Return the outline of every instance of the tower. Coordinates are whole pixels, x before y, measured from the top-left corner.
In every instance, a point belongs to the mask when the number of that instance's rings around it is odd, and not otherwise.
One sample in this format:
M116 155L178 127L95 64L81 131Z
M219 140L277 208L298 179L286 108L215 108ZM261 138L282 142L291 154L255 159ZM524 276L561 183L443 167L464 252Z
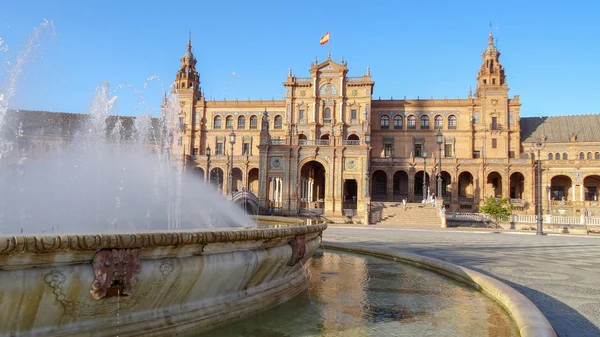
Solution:
M476 95L479 97L485 96L487 92L492 91L495 93L500 92L507 94L508 90L504 69L499 60L500 53L494 44L494 40L491 29L488 38L488 44L482 55L483 62L478 72L477 81L477 86Z

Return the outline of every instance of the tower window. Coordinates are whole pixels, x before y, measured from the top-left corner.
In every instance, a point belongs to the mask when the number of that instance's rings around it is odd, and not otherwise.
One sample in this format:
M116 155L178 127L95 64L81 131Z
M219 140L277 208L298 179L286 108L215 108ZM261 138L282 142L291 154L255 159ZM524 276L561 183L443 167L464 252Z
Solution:
M483 79L483 84L487 84L487 80L485 79Z
M357 119L357 111L356 109L352 109L351 112L351 120L354 121Z
M496 79L492 79L492 84L495 85L496 83Z
M582 160L586 159L585 158L585 156L583 152L582 151L579 155L579 159Z
M492 148L495 149L497 148L497 140L496 138L492 138Z
M553 160L553 153L549 153L548 156L548 160Z
M568 154L567 153L563 153L562 159L564 160L568 160Z
M302 122L300 123L304 122L305 116L305 110L299 110L299 122Z
M323 120L324 123L331 123L331 108L327 107L324 111Z

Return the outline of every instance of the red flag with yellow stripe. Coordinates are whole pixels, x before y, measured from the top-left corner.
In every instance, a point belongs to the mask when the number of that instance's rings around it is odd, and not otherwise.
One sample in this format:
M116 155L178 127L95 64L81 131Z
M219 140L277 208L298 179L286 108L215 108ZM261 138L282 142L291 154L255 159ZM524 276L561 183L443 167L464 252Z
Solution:
M322 45L323 45L329 42L330 33L328 31L322 38L321 36L320 43Z

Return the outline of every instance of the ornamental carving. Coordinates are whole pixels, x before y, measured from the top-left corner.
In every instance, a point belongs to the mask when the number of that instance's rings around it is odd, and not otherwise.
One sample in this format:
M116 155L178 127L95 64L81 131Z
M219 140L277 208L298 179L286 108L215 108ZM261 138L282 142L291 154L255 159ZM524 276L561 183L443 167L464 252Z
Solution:
M300 235L295 237L288 243L292 248L292 255L288 263L288 266L293 266L303 259L306 252L306 247L305 242L306 238L305 235Z
M102 250L96 253L92 262L95 278L93 283L91 292L93 297L97 300L107 297L118 296L126 296L131 295L135 286L138 282L137 274L141 272L140 257L140 249L113 249L111 250Z

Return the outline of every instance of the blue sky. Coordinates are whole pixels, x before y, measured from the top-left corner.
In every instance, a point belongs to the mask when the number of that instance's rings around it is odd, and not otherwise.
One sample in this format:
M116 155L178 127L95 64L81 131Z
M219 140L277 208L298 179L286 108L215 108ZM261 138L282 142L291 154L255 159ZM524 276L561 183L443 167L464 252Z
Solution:
M361 76L369 65L375 82L373 98L466 97L470 86L474 86L491 21L506 73L511 95L519 94L523 103L521 116L560 115L600 113L596 99L600 90L600 66L598 62L600 27L596 15L600 10L600 5L593 1L573 1L566 8L564 2L526 1L483 2L479 1L389 1L367 2L337 1L189 1L185 2L131 1L97 1L47 0L3 2L0 14L0 36L8 50L0 50L0 85L5 84L8 71L34 28L45 19L53 20L55 34L47 30L38 40L35 56L29 58L16 88L16 94L10 103L13 108L86 113L96 86L107 80L119 98L116 113L133 116L149 109L155 116L160 105L161 91L171 83L185 49L190 29L203 89L207 97L235 99L279 99L289 67L299 77L307 76L311 60L327 58L327 46L319 46L319 38L327 31L331 31L331 58L337 61L344 57L350 69L349 76ZM155 76L163 83L153 80L144 88L145 80ZM129 89L117 87L130 87L142 93L143 98Z

